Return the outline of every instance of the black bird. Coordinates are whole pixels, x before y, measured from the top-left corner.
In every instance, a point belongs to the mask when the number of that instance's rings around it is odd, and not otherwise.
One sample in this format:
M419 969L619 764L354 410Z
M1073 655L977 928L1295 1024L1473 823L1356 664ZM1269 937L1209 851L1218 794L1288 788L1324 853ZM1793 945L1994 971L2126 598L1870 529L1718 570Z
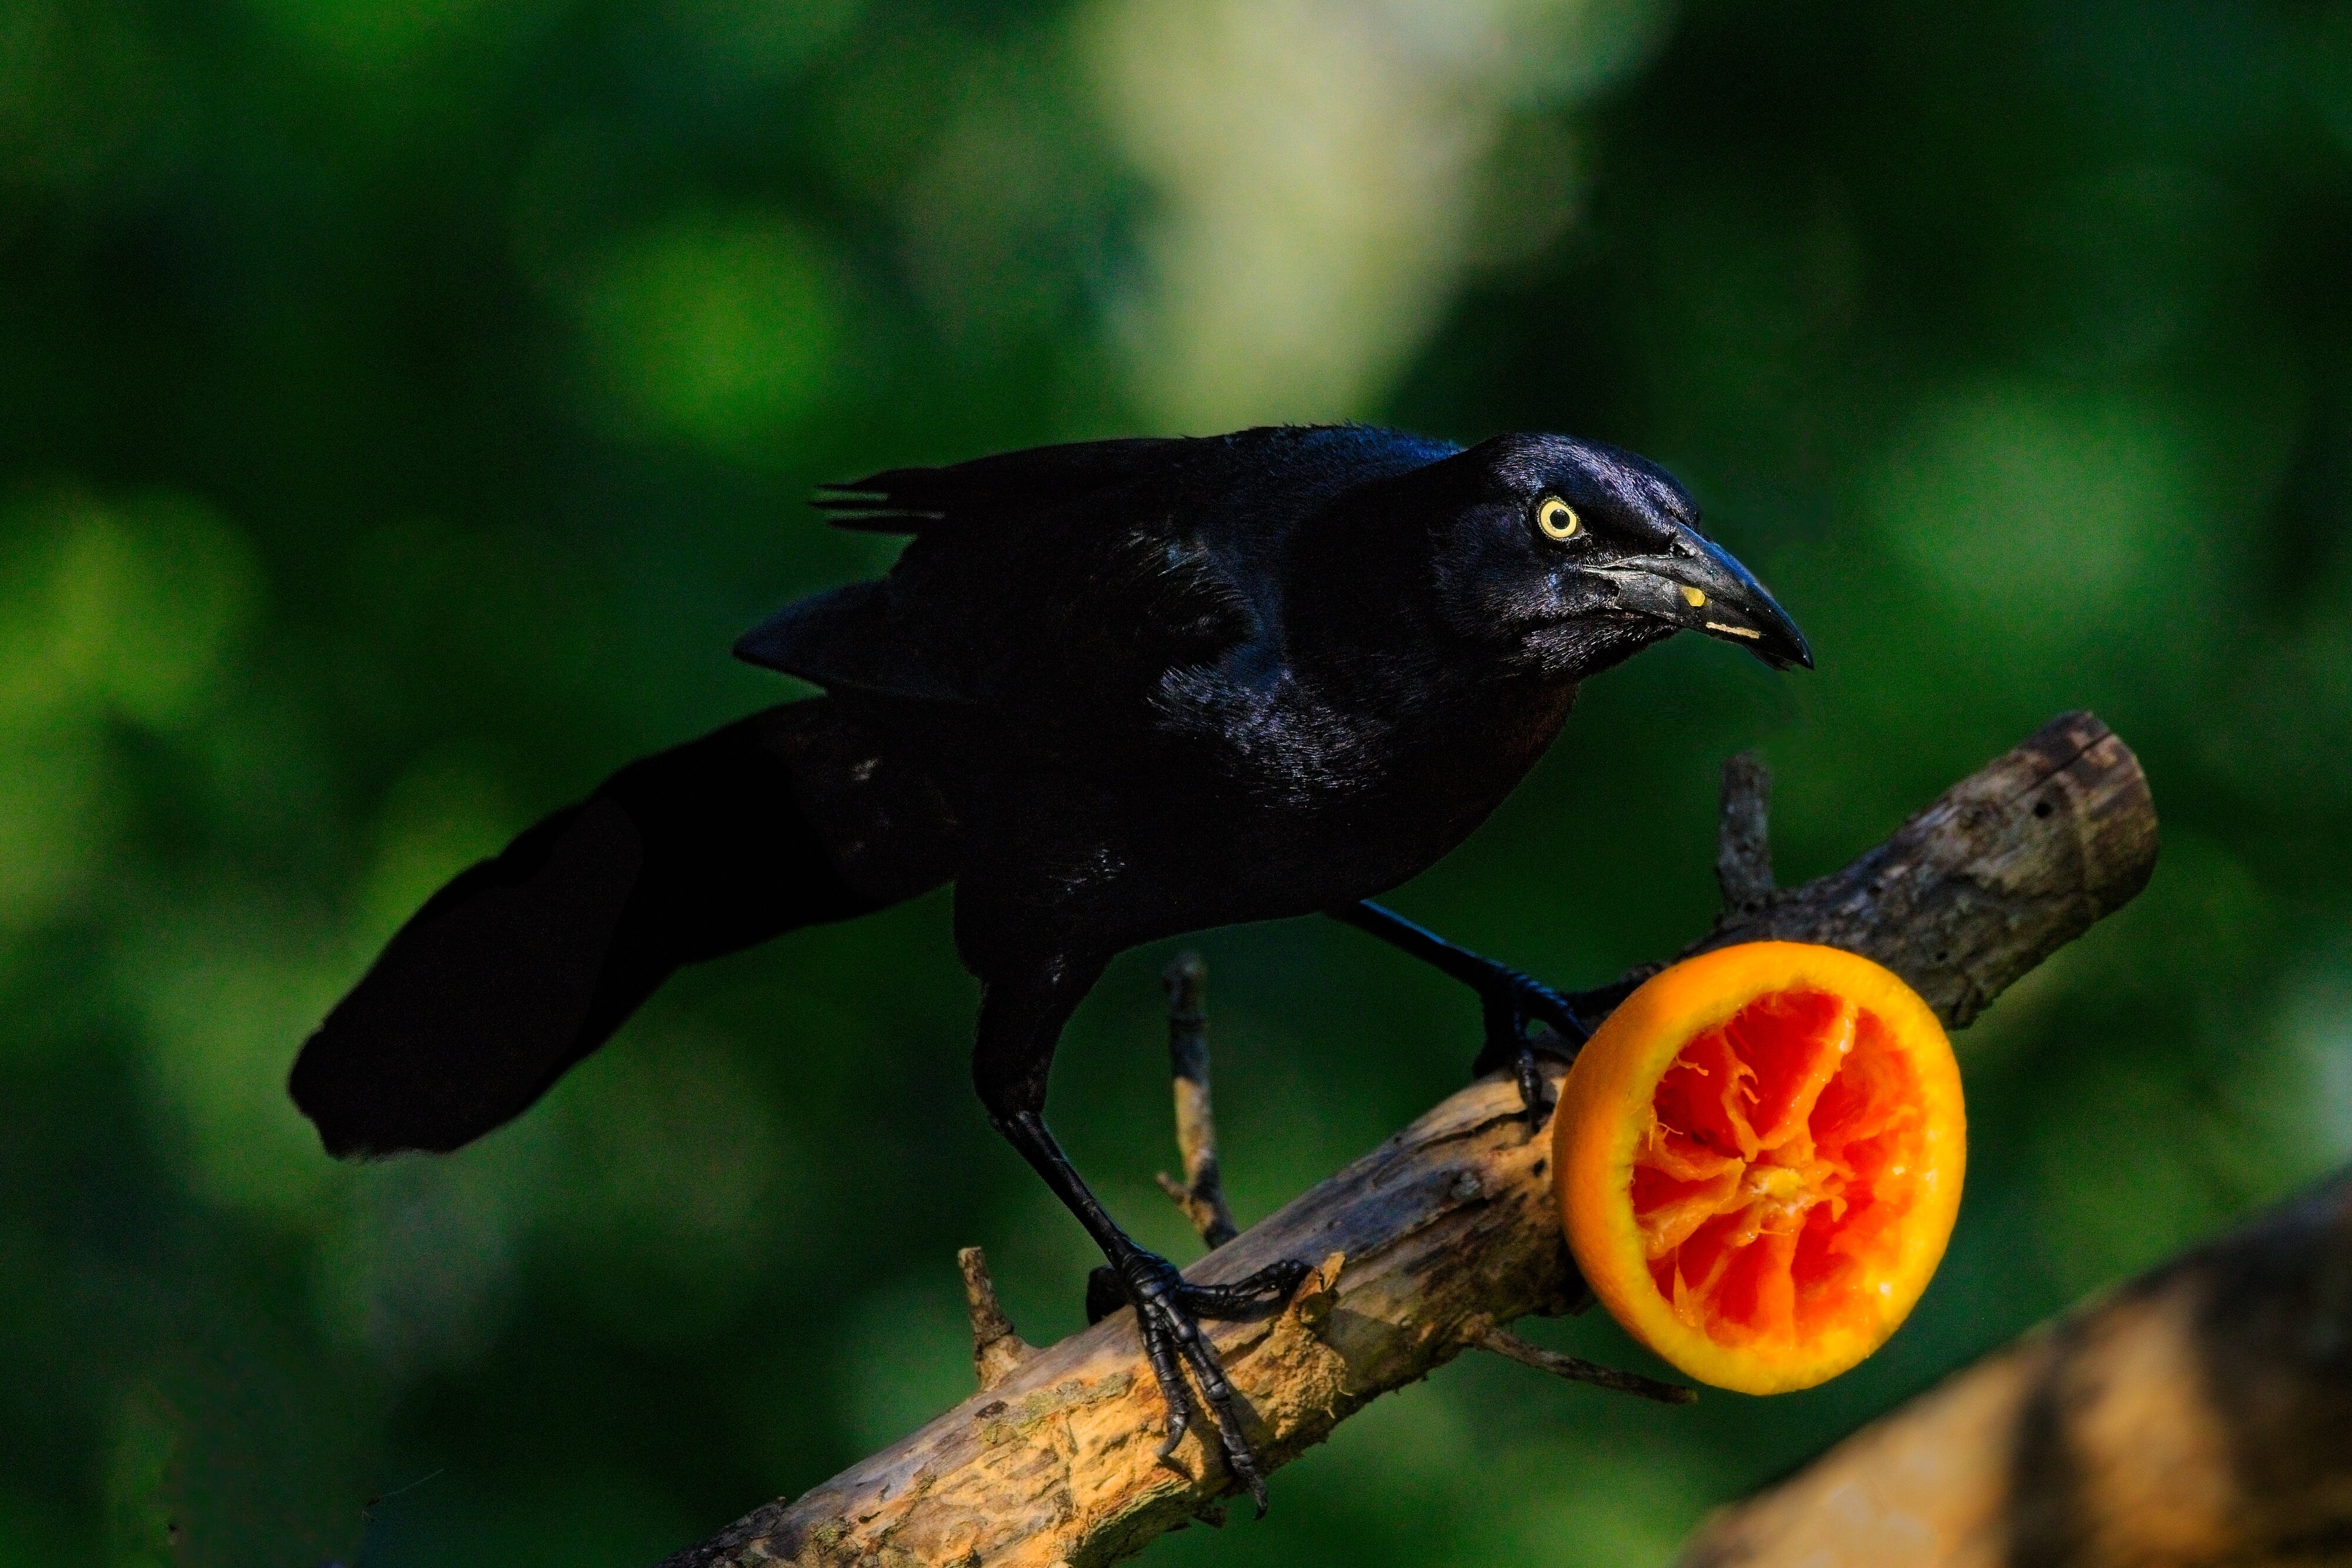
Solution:
M1584 1038L1577 1001L1369 904L1457 845L1516 786L1554 738L1582 681L1683 628L1737 642L1775 667L1811 663L1802 634L1746 570L1699 529L1696 506L1668 474L1628 452L1551 434L1506 434L1470 447L1350 425L1255 429L1214 438L1111 440L877 474L815 500L842 527L913 535L889 575L800 600L741 639L737 653L824 688L634 764L449 883L415 915L301 1051L289 1088L336 1155L454 1149L513 1118L607 1037L671 972L808 925L873 912L952 880L958 951L983 985L972 1071L988 1114L1103 1249L1089 1312L1130 1303L1169 1407L1168 1451L1195 1415L1183 1368L1199 1379L1233 1471L1264 1506L1261 1470L1232 1416L1230 1388L1196 1320L1240 1313L1294 1289L1305 1265L1283 1264L1228 1287L1198 1287L1130 1239L1082 1182L1043 1121L1048 1071L1065 1020L1118 951L1200 928L1328 911L1475 987L1487 1032L1477 1070L1515 1065L1531 1117L1540 1110L1530 1028Z

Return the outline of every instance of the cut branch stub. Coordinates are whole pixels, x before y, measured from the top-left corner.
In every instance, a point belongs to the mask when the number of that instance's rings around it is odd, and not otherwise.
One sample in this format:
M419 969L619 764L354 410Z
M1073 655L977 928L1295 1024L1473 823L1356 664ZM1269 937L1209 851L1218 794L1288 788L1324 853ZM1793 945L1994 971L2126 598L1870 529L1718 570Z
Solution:
M1229 1282L1282 1260L1346 1259L1315 1297L1271 1321L1208 1325L1239 1396L1248 1434L1269 1470L1290 1462L1370 1399L1421 1378L1460 1352L1474 1318L1498 1325L1570 1299L1576 1288L1552 1195L1549 1138L1529 1137L1516 1085L1492 1076L1455 1093L1377 1148L1185 1270L1199 1282ZM1126 1311L1026 1360L1000 1384L791 1502L774 1501L668 1562L667 1568L790 1562L805 1568L847 1568L860 1562L1092 1568L1134 1554L1157 1535L1202 1515L1234 1484L1196 1430L1175 1453L1176 1470L1154 1459L1167 1414ZM1962 782L1844 871L1779 894L1762 913L1723 922L1702 946L1764 937L1834 944L1873 956L1905 977L1951 1025L1963 1024L2021 974L2137 893L2153 869L2155 812L2136 758L2093 716L2069 714Z
M999 1304L982 1249L974 1247L959 1249L957 1260L964 1286L973 1343L973 1357L979 1386L984 1391L996 1387L1017 1367L1038 1353L1020 1337Z
M1185 952L1171 964L1161 977L1169 999L1169 1038L1176 1135L1184 1175L1181 1181L1164 1172L1155 1174L1159 1185L1192 1223L1206 1247L1214 1249L1239 1233L1223 1192L1211 1090L1205 1009L1206 965L1198 953Z
M1757 753L1748 750L1727 759L1721 772L1717 871L1725 918L1759 911L1772 900L1775 885L1769 835L1769 814L1771 782L1770 771Z

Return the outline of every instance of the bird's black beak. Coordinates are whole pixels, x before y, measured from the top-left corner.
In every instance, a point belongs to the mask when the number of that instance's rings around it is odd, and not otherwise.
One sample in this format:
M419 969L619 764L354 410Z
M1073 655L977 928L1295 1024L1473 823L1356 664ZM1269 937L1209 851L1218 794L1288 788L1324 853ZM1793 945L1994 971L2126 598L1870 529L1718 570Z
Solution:
M1795 623L1744 566L1721 547L1691 529L1681 528L1669 550L1628 560L1606 573L1620 584L1620 607L1743 646L1774 669L1814 665L1808 643Z

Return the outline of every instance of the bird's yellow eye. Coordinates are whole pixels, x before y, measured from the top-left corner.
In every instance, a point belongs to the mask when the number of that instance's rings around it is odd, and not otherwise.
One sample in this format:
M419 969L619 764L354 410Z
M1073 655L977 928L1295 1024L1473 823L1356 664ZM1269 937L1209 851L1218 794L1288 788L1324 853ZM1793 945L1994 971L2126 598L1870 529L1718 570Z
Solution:
M1581 528L1580 519L1575 509L1559 497L1547 497L1541 504L1537 514L1538 526L1546 536L1556 540L1565 540L1576 535Z

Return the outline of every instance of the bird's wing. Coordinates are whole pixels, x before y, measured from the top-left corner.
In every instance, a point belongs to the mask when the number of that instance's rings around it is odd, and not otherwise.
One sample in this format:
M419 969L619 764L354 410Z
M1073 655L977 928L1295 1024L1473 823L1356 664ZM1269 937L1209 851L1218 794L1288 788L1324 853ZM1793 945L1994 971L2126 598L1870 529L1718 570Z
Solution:
M895 622L892 583L886 580L853 583L793 601L740 638L732 652L744 661L803 678L824 689L936 702L969 702L977 695L951 666L940 668L928 639Z
M916 534L1018 521L1061 509L1088 496L1150 477L1181 460L1188 451L1215 444L1180 438L1128 438L1043 446L995 455L950 465L889 469L847 483L823 486L811 504L837 526L862 531Z
M988 704L1015 695L1099 713L1097 702L1151 689L1168 671L1207 664L1279 622L1280 545L1297 517L1349 485L1453 450L1392 433L1356 427L1267 427L1206 438L1137 438L1031 448L943 467L892 469L835 487L813 503L843 527L915 535L887 579L833 591L790 605L737 643L738 656L833 688L929 702Z
M1249 593L1188 519L1202 497L1215 494L1237 438L1116 440L1024 449L944 467L892 469L828 489L813 503L840 527L916 535L887 578L823 592L788 606L737 643L737 655L830 688L927 702L988 703L1015 685L1070 677L1097 687L1205 660L1248 635L1258 622Z
M793 602L738 641L737 656L835 690L929 703L985 704L1018 686L1045 683L1097 689L1155 677L1163 670L1207 662L1252 633L1259 623L1251 599L1214 554L1194 538L1147 528L1073 530L1057 539L1021 530L1010 545L919 537L885 580L850 584Z

